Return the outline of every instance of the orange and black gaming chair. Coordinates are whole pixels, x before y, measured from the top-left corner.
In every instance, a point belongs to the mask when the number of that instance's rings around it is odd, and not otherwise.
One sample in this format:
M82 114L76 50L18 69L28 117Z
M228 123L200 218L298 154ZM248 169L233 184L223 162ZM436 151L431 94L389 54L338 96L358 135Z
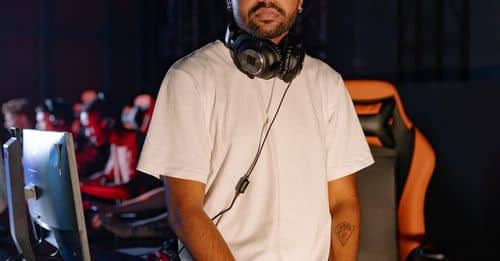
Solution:
M355 108L375 159L375 164L360 172L358 176L358 190L361 206L362 217L359 260L382 260L386 261L395 260L409 260L408 256L414 256L416 251L424 252L421 247L424 243L426 234L424 214L425 196L427 188L435 167L435 153L428 141L410 120L405 112L399 95L395 87L391 83L380 81L354 80L344 82L353 100ZM414 260L443 260L444 255L429 250L425 259L411 259Z

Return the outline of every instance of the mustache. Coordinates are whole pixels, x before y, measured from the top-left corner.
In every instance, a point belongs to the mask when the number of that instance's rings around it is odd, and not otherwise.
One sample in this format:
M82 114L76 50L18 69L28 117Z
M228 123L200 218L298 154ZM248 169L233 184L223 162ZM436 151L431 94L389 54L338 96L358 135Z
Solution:
M285 11L274 3L272 2L259 2L253 7L249 10L248 15L249 16L253 15L256 12L260 9L263 8L273 8L283 16L287 16L286 15Z

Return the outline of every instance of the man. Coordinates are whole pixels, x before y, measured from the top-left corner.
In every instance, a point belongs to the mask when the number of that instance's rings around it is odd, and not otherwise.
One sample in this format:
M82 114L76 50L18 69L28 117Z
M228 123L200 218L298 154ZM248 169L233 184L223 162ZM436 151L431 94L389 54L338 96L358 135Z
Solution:
M373 162L350 98L339 74L319 60L306 56L302 63L300 52L288 47L295 45L289 32L302 8L302 0L234 0L227 3L237 25L236 30L229 30L225 45L219 41L204 47L174 64L167 74L159 92L153 116L139 164L140 170L162 178L165 184L171 227L187 249L181 252L181 258L200 260L356 260L359 232L359 206L354 173ZM261 46L266 55L260 55ZM250 51L249 46L259 47Z

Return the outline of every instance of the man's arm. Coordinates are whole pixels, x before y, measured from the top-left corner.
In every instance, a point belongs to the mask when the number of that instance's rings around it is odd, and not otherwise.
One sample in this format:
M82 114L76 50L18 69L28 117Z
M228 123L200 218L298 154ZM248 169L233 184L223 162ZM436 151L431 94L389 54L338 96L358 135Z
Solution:
M165 185L167 206L169 211L169 221L172 228L177 236L185 245L194 259L199 261L210 260L219 260L223 261L230 260L234 260L229 248L223 238L210 218L203 209L205 185L199 182L162 176Z
M357 257L360 231L360 211L359 202L357 194L356 181L356 175L348 175L348 176L332 181L328 182L329 203L330 211L332 218L330 255L330 261L355 261Z

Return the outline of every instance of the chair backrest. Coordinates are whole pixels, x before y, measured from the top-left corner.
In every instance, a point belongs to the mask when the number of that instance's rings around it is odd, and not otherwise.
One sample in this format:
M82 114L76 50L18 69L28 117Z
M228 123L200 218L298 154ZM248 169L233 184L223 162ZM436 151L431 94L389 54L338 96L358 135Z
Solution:
M358 177L358 186L362 211L362 229L360 249L360 260L398 260L405 260L409 253L423 242L425 235L425 221L424 214L425 194L435 166L435 154L433 148L419 130L412 123L406 113L397 90L394 85L383 81L361 80L352 80L344 82L352 98L362 126L375 158L376 163L362 172Z

